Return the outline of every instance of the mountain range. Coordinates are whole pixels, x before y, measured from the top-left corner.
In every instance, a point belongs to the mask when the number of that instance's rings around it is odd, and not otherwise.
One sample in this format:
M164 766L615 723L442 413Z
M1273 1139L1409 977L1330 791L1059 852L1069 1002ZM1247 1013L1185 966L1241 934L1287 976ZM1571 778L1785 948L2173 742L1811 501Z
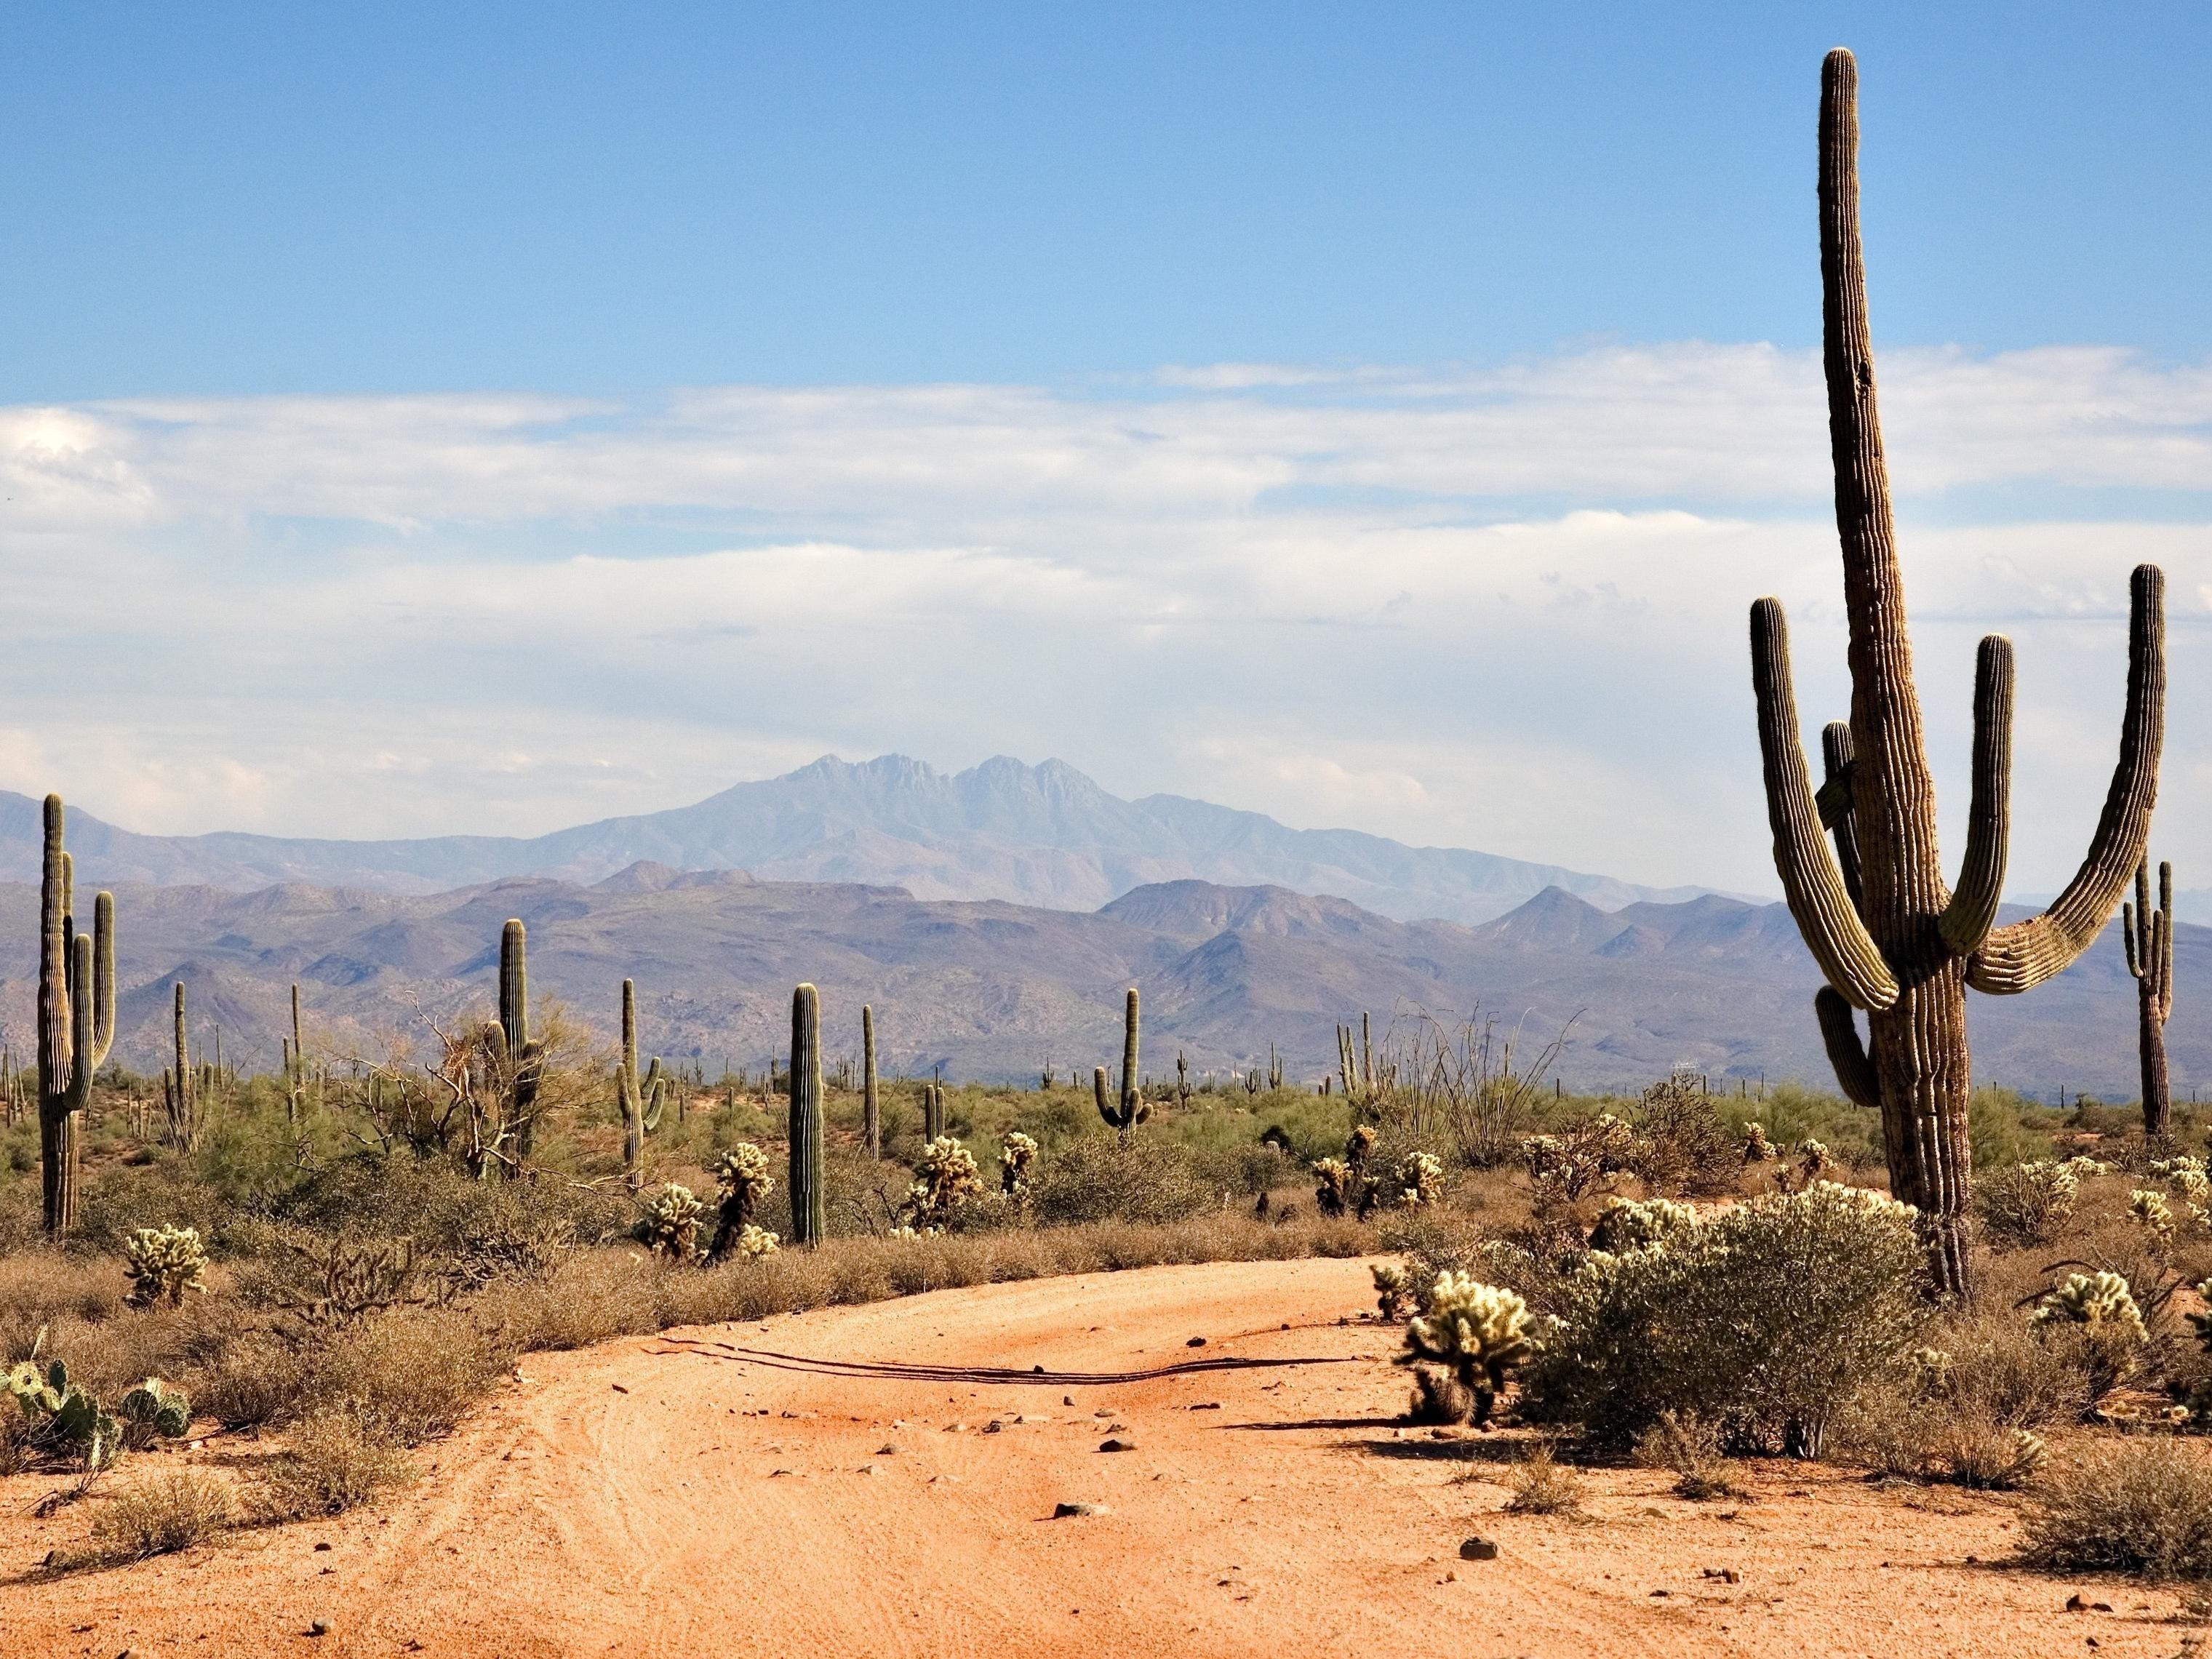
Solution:
M1718 1079L1790 1077L1830 1084L1810 1006L1819 975L1785 908L1712 896L1605 910L1556 885L1482 924L1395 920L1336 897L1185 879L1141 885L1091 911L917 896L896 888L851 882L765 882L739 871L691 872L641 860L592 884L538 876L416 896L287 883L242 893L207 885L118 886L118 1060L149 1071L167 1060L172 981L185 983L194 1042L205 1055L220 1026L225 1057L247 1070L273 1066L294 981L301 985L313 1052L332 1058L385 1054L395 1039L429 1048L428 1020L489 1010L501 922L514 915L528 923L532 986L600 1046L613 1038L621 980L637 981L644 1044L667 1059L757 1067L787 1041L790 988L804 979L820 986L827 1048L857 1054L860 1004L872 1003L887 1072L1032 1082L1048 1055L1063 1076L1118 1058L1122 988L1142 988L1146 1071L1169 1074L1179 1049L1200 1072L1265 1066L1272 1044L1292 1080L1312 1085L1334 1063L1334 1023L1373 1010L1378 1031L1431 1014L1449 1028L1477 1009L1519 1036L1523 1058L1565 1029L1558 1073L1571 1089L1634 1088L1684 1065ZM2058 1086L2123 1100L2135 1094L2134 988L2112 927L2078 964L2027 997L1971 999L1976 1076L2049 1097ZM36 887L0 883L0 1035L21 1055L33 1030ZM2179 1094L2212 1074L2212 1002L2183 993L2168 1030ZM2176 928L2177 977L2185 988L2212 972L2212 929Z
M316 840L224 832L182 836L137 835L71 808L68 834L81 884L204 884L243 891L284 882L418 895L526 875L590 884L643 860L690 872L743 869L763 879L898 885L921 899L1000 900L1030 906L1087 912L1140 885L1183 878L1332 895L1398 920L1489 921L1552 885L1604 908L1692 898L1706 888L1654 889L1548 866L1461 849L1413 847L1359 831L1293 830L1262 815L1164 793L1125 801L1058 760L1031 766L1003 756L952 775L899 755L854 764L828 757L778 778L738 784L688 807L608 819L530 838L468 836L380 841ZM37 880L42 842L39 801L0 791L0 879Z

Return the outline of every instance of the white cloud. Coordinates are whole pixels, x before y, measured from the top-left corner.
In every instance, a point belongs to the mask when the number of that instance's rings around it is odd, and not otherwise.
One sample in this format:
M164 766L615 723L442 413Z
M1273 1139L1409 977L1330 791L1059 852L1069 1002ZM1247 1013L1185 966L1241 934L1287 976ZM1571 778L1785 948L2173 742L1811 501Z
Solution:
M93 810L146 829L259 828L330 835L526 830L679 802L819 754L901 749L955 765L994 752L1063 756L1124 793L1166 789L1425 842L1469 845L1648 880L1771 887L1749 721L1744 613L1763 592L1789 603L1808 720L1839 710L1846 690L1819 365L1809 354L1686 343L1445 373L1221 365L1085 392L976 386L691 389L641 403L522 396L180 400L0 411L1 546L12 594L0 783L64 789ZM2163 824L2179 841L2212 804L2212 772L2186 712L2201 701L2212 513L2174 507L2212 492L2212 372L2106 349L2058 349L1987 358L1938 351L1886 358L1882 388L1931 741L1954 848L1973 637L2003 628L2021 643L2018 884L2063 881L2094 819L2117 729L2126 569L2148 556L2170 570L2175 713ZM2106 518L2063 521L2085 489Z

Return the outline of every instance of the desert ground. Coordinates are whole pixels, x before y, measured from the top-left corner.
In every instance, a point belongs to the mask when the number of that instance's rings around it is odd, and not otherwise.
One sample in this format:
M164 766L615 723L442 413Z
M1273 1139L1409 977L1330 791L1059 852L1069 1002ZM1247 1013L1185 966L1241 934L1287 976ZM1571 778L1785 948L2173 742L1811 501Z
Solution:
M1589 1471L1586 1519L1506 1514L1503 1469L1528 1447L1526 1433L1406 1428L1395 1328L1371 1322L1364 1263L1310 1260L1164 1268L1000 1285L679 1332L526 1359L505 1395L421 1456L426 1476L413 1490L336 1520L247 1531L226 1546L115 1569L48 1577L40 1563L82 1534L94 1497L39 1521L27 1513L52 1480L18 1476L0 1493L16 1518L0 1539L0 1653L32 1656L326 1655L1267 1655L1321 1650L1474 1659L1611 1655L2177 1656L2197 1641L2172 1594L2125 1581L2054 1577L2011 1567L2013 1498L1922 1487L1880 1488L1855 1471L1777 1462L1753 1467L1754 1497L1698 1504L1672 1497L1669 1475L1628 1468ZM244 1463L253 1443L220 1434L141 1462ZM1468 1536L1495 1541L1496 1559L1462 1559Z

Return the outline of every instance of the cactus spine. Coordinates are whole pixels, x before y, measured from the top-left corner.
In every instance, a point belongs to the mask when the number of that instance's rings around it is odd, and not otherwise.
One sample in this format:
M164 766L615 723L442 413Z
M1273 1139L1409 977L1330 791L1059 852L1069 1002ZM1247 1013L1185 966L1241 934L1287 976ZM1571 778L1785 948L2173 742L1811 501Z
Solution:
M621 1055L617 1072L617 1097L623 1126L623 1150L626 1180L630 1192L642 1192L644 1182L643 1154L646 1136L658 1127L663 1110L667 1085L659 1057L655 1057L641 1078L639 1071L635 982L627 978L623 981L621 1000Z
M1149 1104L1142 1099L1138 1074L1139 1036L1139 996L1138 988L1131 987L1126 994L1124 1043L1119 1099L1109 1103L1106 1068L1094 1067L1094 1097L1102 1119L1116 1131L1121 1141L1127 1142L1135 1126L1149 1118Z
M89 1101L93 1076L109 1052L114 1031L113 903L110 893L97 895L94 936L78 933L73 918L73 864L64 846L64 808L58 793L45 799L40 971L37 1000L43 1226L50 1238L61 1239L75 1226L77 1211L82 1113Z
M2165 1137L2171 1133L2171 1100L2164 1027L2172 1012L2173 956L2172 866L2162 861L2159 868L2159 903L2155 911L2151 908L2147 859L2136 869L2134 903L2123 905L2123 935L2128 969L2138 983L2139 1047L2142 1112L2146 1137Z
M862 1010L863 1058L863 1133L866 1150L871 1158L881 1157L880 1112L875 1036L872 1006L865 1004Z
M793 1242L807 1247L819 1243L825 1235L825 1206L823 1187L823 1090L819 1042L818 993L811 983L803 983L795 988L793 1003L788 1125L789 1154L789 1195Z
M1958 889L1947 887L1938 860L1932 784L1923 745L1880 431L1858 219L1855 60L1839 48L1823 64L1819 182L1826 374L1853 691L1847 740L1826 743L1829 781L1815 798L1801 746L1782 605L1769 597L1752 606L1751 644L1763 769L1777 864L1793 915L1828 982L1816 997L1816 1016L1841 1085L1855 1103L1881 1109L1893 1194L1918 1209L1939 1290L1966 1290L1969 1055L1963 991L2016 994L2060 972L2102 931L2145 852L2162 734L2164 690L2162 574L2145 564L2133 573L2127 696L2118 762L2091 847L2077 874L2043 915L1994 927L2007 857L2013 691L2012 647L2001 635L1983 640L1977 657L1969 840ZM1871 1042L1862 1042L1852 1010L1867 1010ZM1839 832L1832 853L1822 830Z

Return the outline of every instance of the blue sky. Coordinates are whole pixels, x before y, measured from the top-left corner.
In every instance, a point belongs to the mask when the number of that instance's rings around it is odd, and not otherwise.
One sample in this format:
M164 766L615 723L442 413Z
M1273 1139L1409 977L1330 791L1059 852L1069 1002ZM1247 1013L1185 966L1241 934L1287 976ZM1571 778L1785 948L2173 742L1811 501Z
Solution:
M2020 646L2014 888L2055 890L2085 846L2114 751L2129 566L2154 557L2169 570L2173 708L2159 838L2191 887L2212 873L2211 757L2187 714L2212 689L2211 10L2193 7L786 6L14 7L0 40L0 567L11 601L0 672L0 786L70 799L134 829L338 835L523 832L682 803L821 755L1064 758L1128 796L1163 790L1425 843L1467 846L1650 882L1771 890L1742 635L1752 597L1789 602L1807 720L1840 714L1846 695L1820 374L1813 141L1820 56L1839 41L1859 52L1872 313L1938 796L1955 850L1974 641L2002 628Z
M1585 339L1811 342L1818 319L1805 244L1810 94L1821 52L1850 43L1863 64L1878 324L1889 343L2006 347L2094 340L2188 358L2206 349L2212 13L2201 5L1696 6L1327 5L17 5L0 57L0 212L13 228L0 279L10 401L173 393L514 389L593 392L737 381L1066 380L1217 361L1436 364L1541 353Z

